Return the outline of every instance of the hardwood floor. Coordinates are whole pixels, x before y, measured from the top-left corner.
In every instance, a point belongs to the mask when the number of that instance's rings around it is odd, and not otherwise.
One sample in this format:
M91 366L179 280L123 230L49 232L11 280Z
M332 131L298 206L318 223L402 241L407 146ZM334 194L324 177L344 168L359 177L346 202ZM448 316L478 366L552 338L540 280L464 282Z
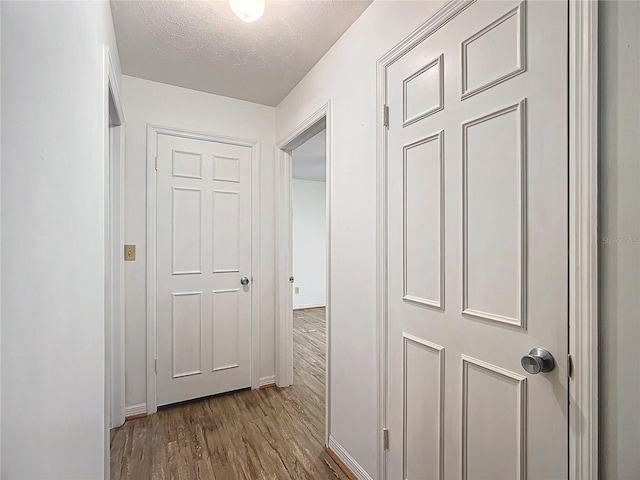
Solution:
M294 311L294 385L289 388L241 391L166 409L148 417L131 421L111 432L111 480L176 479L230 480L235 479L317 479L348 480L337 465L324 451L325 335L324 308Z

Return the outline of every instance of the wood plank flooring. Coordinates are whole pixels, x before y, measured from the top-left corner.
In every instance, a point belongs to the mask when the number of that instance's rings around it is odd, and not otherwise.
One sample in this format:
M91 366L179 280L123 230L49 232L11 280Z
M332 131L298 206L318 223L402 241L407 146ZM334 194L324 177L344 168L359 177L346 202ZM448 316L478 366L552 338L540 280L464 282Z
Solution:
M166 409L145 418L131 421L111 432L111 480L178 479L190 480L281 479L317 479L348 480L324 449L325 341L324 308L294 311L294 385L284 389L273 388L262 390L236 392Z

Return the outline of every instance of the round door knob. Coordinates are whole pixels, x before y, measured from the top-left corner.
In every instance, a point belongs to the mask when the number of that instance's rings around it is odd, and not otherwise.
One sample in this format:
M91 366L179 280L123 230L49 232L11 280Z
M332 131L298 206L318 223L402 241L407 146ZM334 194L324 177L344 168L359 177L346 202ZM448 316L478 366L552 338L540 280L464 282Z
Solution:
M249 284L249 279L245 276L246 277L242 277L242 279L240 281L241 284L245 286Z
M539 347L531 349L528 355L523 356L521 360L521 364L525 371L530 374L537 374L543 372L551 372L555 367L555 361L551 353L544 349Z

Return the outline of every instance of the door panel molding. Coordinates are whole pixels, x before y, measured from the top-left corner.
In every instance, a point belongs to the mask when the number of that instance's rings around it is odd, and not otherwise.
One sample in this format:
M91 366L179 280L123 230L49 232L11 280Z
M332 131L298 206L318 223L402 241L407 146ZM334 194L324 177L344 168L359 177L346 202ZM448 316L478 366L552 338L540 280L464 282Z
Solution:
M445 347L404 332L403 339L403 426L404 430L403 439L403 478L407 479L414 475L409 475L409 463L412 459L408 452L411 447L408 432L408 426L412 425L420 430L423 436L418 443L419 455L414 456L421 458L423 465L436 464L433 472L428 477L444 480L444 459L445 439L444 434L445 416ZM431 419L431 423L427 429L417 421L410 421L409 417L410 409L409 400L411 396L408 391L412 382L409 381L410 372L418 365L412 365L409 353L410 346L420 349L435 359L435 367L431 367L433 376L433 370L437 370L437 381L423 391L423 395L430 392L432 396L429 400L433 401L435 396L438 406L435 419ZM424 439L429 434L433 435L429 448L436 448L436 455L430 455ZM424 410L424 403L417 406L419 410ZM424 358L422 367L426 367L427 362Z
M526 71L526 42L527 38L526 21L526 2L522 3L469 38L462 43L462 91L461 98L465 99L506 81ZM469 63L470 58L469 49L470 45L477 41L481 41L482 37L494 30L494 31L511 19L514 19L516 23L516 37L513 44L516 54L516 61L506 73L500 73L494 78L490 78L475 86L470 86L468 77L470 72ZM494 48L500 45L493 45Z
M469 472L469 446L470 416L469 412L472 392L470 385L470 371L485 375L489 379L498 379L513 386L515 395L515 411L514 432L517 439L514 446L515 453L514 470L507 475L517 480L527 479L526 467L527 451L527 378L493 364L462 354L462 415L461 419L462 427L462 478L467 480ZM500 439L487 440L489 432L483 429L482 436L481 444L490 445L489 450L495 448ZM485 399L485 404L495 403L500 400L495 398L495 391L492 391L492 399ZM485 451L481 456L486 458L489 453ZM505 415L504 410L496 413L500 415ZM474 477L478 478L479 474L475 473ZM488 471L484 476L491 475ZM480 404L480 398L475 402ZM495 466L499 462L492 462Z
M158 151L158 136L163 135L206 141L251 148L251 274L252 278L251 299L251 389L260 388L260 334L260 292L261 288L260 271L260 142L215 135L169 127L147 124L147 210L146 233L147 246L146 259L146 286L147 382L147 413L151 414L157 412L156 366L157 344L157 321L156 300L157 280L156 271L157 253L156 246L157 242L156 221L157 210L156 201L156 183L157 179L156 162ZM226 176L230 173L225 171Z
M526 98L517 103L468 121L462 124L463 200L463 271L462 286L463 298L462 313L467 315L486 320L498 322L526 329L527 295L527 184L527 129ZM469 280L471 267L469 248L470 217L469 212L474 202L469 199L469 187L471 175L469 171L471 153L470 148L469 131L474 127L510 114L515 114L515 140L518 153L518 161L515 168L518 184L517 198L513 199L517 210L515 231L517 237L516 254L516 271L514 277L505 283L512 283L516 284L515 298L515 315L491 311L487 308L474 308L469 299L472 287ZM502 212L494 211L493 215L499 216ZM500 202L508 206L511 202ZM495 190L495 186L491 186L491 190ZM498 244L496 248L501 249Z
M575 365L569 383L569 478L575 480L596 479L598 472L598 425L597 248L597 165L598 5L596 0L568 1L569 17L569 281L569 349ZM387 71L389 67L476 1L474 0L450 0L422 25L380 58L377 63L377 330L378 386L378 478L387 479L386 458L383 431L387 426L387 338L387 232L388 228L387 205L387 128L384 124L387 99ZM468 91L467 97L478 92Z
M414 302L441 310L445 309L444 299L445 294L445 192L444 173L445 169L444 146L444 129L403 147L403 188L404 192L403 205L403 216L404 220L403 237L403 298L408 301ZM420 262L413 261L411 253L415 253L415 249L411 248L408 241L410 229L406 226L410 223L408 192L413 189L421 190L423 203L421 211L423 218L427 216L424 212L428 211L429 204L437 203L437 212L432 212L431 221L439 227L430 242L418 242L421 250L425 250L423 244L436 244L436 252L429 252L432 262L426 270L438 268L436 291L430 295L426 292L415 292L411 280L418 280L415 269ZM416 164L415 158L410 162L409 153L411 149L427 146L433 142L437 151L435 158L429 158L430 163L435 164L430 167L436 170L436 174L416 175L409 171L410 163ZM430 180L438 186L438 191L434 198L424 198L424 184ZM420 273L424 278L428 272L423 269ZM419 158L420 162L425 163L425 158ZM424 170L418 172L422 174L428 173ZM411 268L413 275L408 273Z

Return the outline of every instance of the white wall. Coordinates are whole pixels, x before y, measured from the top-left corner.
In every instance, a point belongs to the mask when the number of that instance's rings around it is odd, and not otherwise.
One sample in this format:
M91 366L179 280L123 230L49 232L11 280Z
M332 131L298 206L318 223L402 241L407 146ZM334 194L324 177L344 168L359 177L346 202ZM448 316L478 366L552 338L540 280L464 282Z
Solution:
M325 306L326 302L326 182L293 179L292 188L293 228L293 272L295 280L294 287L299 288L299 293L293 295L293 308L299 308ZM295 150L292 157L295 164Z
M119 64L108 2L3 2L1 24L2 183L1 188L2 220L1 270L2 298L1 376L2 380L1 422L2 479L102 479L108 458L104 420L105 405L104 204L105 195L103 57L102 44L109 44L117 71Z
M156 125L255 141L260 141L261 180L261 279L262 283L260 303L261 313L261 379L275 374L274 337L274 180L273 163L275 136L275 108L127 76L123 76L122 100L126 118L125 207L125 243L137 244L136 261L125 263L126 375L125 402L128 407L146 403L146 294L145 289L146 247L146 129L148 123Z
M600 251L600 389L600 477L604 479L640 479L640 375L638 371L638 347L640 340L640 109L640 2L606 1L600 3L600 136Z
M377 411L376 302L376 60L427 19L443 3L438 1L396 2L375 1L371 5L302 81L277 107L277 137L281 139L331 98L333 115L332 198L332 249L331 280L332 322L331 364L335 366L331 374L331 434L373 478L377 475Z

